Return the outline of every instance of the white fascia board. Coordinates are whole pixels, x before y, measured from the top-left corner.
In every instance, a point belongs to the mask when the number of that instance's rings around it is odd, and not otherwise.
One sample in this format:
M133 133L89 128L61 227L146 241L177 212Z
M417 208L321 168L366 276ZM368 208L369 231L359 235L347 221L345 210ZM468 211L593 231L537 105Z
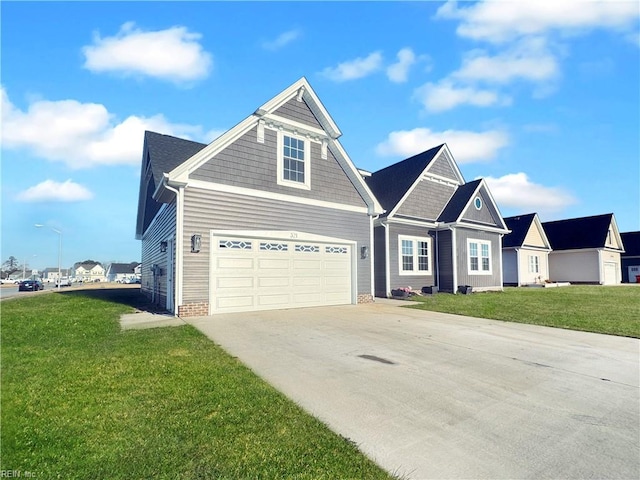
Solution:
M220 136L204 148L170 172L168 176L170 180L185 182L188 180L188 175L199 168L213 157L233 143L253 128L258 123L259 117L251 115L235 126Z
M385 212L384 208L380 204L377 199L364 180L346 152L340 143L337 139L331 139L328 148L333 151L336 158L349 177L352 182L369 207L369 215L379 215Z
M537 213L534 213L533 221L532 224L534 224L538 230L538 231L542 238L545 245L548 250L552 250L550 243Z
M500 219L501 224L502 228L508 232L510 232L507 227L503 217L495 200L484 178L481 178L480 186L484 186L486 192L490 199L492 204Z
M442 225L437 222L433 222L416 220L406 219L402 218L392 217L391 218L387 217L386 223L391 224L396 224L416 226L433 229L435 229Z
M497 227L486 225L472 224L461 222L451 222L447 223L441 223L437 225L448 228L462 228L474 230L483 231L494 233L505 234L511 233L511 230L506 229L502 229Z
M458 217L452 224L456 224L458 226L467 226L467 224L463 223L462 218L464 214L471 205L478 193L483 187L488 196L491 203L498 215L500 220L500 227L486 227L487 231L488 229L499 231L506 234L512 232L507 227L494 199L483 177L481 179L476 188L470 196L464 207L462 208ZM476 225L475 229L485 229L485 227L477 227ZM471 223L468 228L474 228Z
M625 252L624 248L624 244L621 237L614 214L612 212L611 222L611 226L613 230L614 236L616 237L617 243L622 247L619 249L614 249L617 251L621 252Z
M330 137L324 130L276 115L267 113L262 118L265 122L265 127L275 130L281 129L295 133L302 136L308 136L310 140L314 140L319 143L323 139L329 139Z
M434 156L432 160L425 168L417 177L413 184L409 187L405 193L394 207L389 213L388 217L391 217L395 215L404 202L408 198L423 179L430 166L434 163L436 158L441 154L446 145L445 143L440 149Z
M286 102L300 94L300 89L303 88L302 97L319 121L322 126L333 139L337 138L342 135L339 129L318 97L313 90L304 76L293 84L264 104L256 110L256 114L261 116L265 114L273 112L282 106Z
M434 157L432 161L427 166L422 174L425 175L429 170L439 156L440 156L444 150L452 160L450 163L455 173L458 178L459 184L463 184L466 183L464 178L456 162L454 157L448 147L446 143L445 143Z
M200 189L248 196L258 198L262 198L300 204L345 211L368 214L368 208L306 198L296 196L248 188L191 179L186 186Z

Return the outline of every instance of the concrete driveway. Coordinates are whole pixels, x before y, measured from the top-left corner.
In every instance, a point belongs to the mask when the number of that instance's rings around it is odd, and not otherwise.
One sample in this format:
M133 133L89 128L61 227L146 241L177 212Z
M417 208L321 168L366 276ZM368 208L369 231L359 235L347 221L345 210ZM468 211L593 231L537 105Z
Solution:
M385 301L374 304L220 315L187 320L198 329L336 432L354 441L365 454L392 473L415 479L480 478L500 479L587 478L640 479L640 393L639 340L398 308Z

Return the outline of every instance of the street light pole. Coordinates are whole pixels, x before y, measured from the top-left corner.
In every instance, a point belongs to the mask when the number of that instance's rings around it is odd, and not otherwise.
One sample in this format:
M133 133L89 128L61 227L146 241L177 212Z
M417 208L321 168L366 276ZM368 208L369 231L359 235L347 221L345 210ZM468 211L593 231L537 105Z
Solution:
M53 231L59 235L59 239L58 260L58 274L57 287L59 291L61 287L61 264L62 242L62 232L59 230L52 227L50 227ZM45 226L41 224L35 224L36 229L37 228L41 228Z

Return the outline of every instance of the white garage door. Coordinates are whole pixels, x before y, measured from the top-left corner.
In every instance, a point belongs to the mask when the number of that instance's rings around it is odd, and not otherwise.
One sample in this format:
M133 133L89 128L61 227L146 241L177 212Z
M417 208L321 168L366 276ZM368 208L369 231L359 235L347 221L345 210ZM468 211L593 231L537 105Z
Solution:
M604 285L618 284L617 271L617 264L613 262L604 262L603 267L604 265Z
M352 304L352 244L260 238L227 236L212 236L210 309L211 313L236 312L329 305Z

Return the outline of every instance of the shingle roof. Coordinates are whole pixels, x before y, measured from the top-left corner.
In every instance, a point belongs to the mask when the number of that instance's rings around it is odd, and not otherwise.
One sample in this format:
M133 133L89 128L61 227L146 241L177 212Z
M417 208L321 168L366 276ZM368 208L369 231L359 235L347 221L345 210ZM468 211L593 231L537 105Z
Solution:
M438 219L439 222L453 222L457 221L482 180L478 179L459 186L454 193L444 209L441 213Z
M636 231L634 232L626 232L620 234L622 239L623 245L626 252L621 255L624 257L636 256L640 256L640 231Z
M504 218L505 223L507 227L512 232L503 236L503 247L517 247L522 246L533 221L535 217L535 213L528 214Z
M109 274L123 274L134 273L134 269L138 264L136 261L131 263L112 263L109 268Z
M365 181L384 209L389 213L398 203L444 145L440 145L373 173L370 177L366 177Z
M546 222L542 224L548 239L553 250L564 250L586 248L601 248L605 246L608 230L612 222L613 214L610 213L601 215Z
M151 167L155 185L159 184L164 173L168 173L208 145L201 143L149 131L145 131L145 141L150 159Z

